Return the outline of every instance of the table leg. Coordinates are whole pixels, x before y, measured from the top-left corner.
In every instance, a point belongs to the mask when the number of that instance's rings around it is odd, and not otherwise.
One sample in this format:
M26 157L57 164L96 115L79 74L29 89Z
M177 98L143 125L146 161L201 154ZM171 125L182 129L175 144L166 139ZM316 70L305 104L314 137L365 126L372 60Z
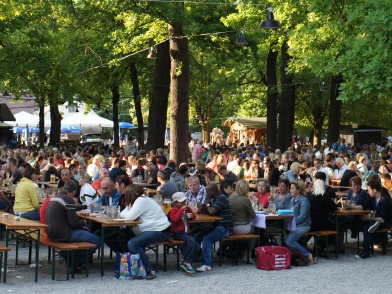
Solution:
M38 229L37 231L38 235L37 239L35 243L36 243L36 261L35 266L36 264L35 273L35 282L39 281L38 280L38 274L39 258L40 242L40 230Z
M101 276L104 276L104 245L105 247L104 238L104 228L105 227L101 226Z
M6 283L7 269L7 263L5 261L6 261L8 257L8 253L6 250L4 253L4 262L3 271L4 269L3 279L3 283ZM7 228L5 231L5 246L8 247L9 231Z
M335 240L336 238L335 243L336 248L335 246L336 251L335 249L335 255L337 259L338 257L339 240L339 218L337 214L335 214L335 226L337 234Z

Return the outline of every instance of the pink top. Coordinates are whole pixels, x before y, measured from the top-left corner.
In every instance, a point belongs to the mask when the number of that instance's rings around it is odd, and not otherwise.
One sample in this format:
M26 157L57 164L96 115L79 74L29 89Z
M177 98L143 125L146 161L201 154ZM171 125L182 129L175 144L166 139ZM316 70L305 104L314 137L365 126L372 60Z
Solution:
M258 191L256 194L257 199L258 197L259 203L259 204L261 203L264 208L267 208L269 204L269 200L271 196L272 195L268 192L266 192L261 195L260 194Z

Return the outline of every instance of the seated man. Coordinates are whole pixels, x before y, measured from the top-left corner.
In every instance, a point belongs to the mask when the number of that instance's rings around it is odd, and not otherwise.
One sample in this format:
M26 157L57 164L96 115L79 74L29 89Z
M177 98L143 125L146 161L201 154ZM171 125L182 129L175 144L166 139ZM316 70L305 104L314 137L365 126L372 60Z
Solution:
M99 172L99 178L97 179L91 184L93 188L97 191L98 195L102 196L103 192L101 188L101 182L103 178L108 177L109 177L109 171L105 168L101 168Z
M371 245L373 242L373 233L379 228L387 228L391 226L392 222L392 204L390 198L386 195L382 194L381 183L379 179L373 179L367 182L367 188L369 196L366 202L361 205L351 205L352 208L357 209L362 209L374 211L375 214L361 215L361 220L366 222L363 232L364 237L363 240L363 252L355 257L359 259L364 259L370 257Z
M76 206L73 197L75 196L78 186L76 182L72 180L69 180L64 183L63 191L61 192L55 197L51 199L47 207L45 215L45 221L48 226L46 229L47 234L50 239L56 242L87 242L95 244L98 246L100 242L100 237L87 231L87 222L78 218L76 214ZM75 257L75 272L80 272L80 266L85 260L84 254L77 254ZM90 254L95 253L95 248L90 250Z
M177 188L176 184L170 181L169 178L167 171L163 170L159 170L158 173L157 178L160 185L157 190L157 195L162 195L162 199L172 199L173 194L177 192Z
M232 172L227 170L227 168L226 164L220 164L218 167L218 172L224 180L231 181L234 183L238 182L238 177Z
M225 237L232 235L233 231L233 219L229 201L227 196L219 192L219 187L215 184L211 184L206 187L206 192L207 196L205 202L208 203L212 200L214 201L212 207L205 204L198 203L198 208L200 208L204 214L220 216L224 219L214 223L215 229L214 227L213 231L204 236L203 241L203 248L202 253L203 261L203 265L196 270L199 272L212 271L212 245L217 241Z

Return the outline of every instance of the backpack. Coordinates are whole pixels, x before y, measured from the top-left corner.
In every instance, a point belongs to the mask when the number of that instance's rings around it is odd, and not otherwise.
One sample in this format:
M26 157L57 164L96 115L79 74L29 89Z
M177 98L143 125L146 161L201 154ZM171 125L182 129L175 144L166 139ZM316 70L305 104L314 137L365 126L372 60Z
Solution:
M291 252L291 264L294 266L307 266L308 264L308 260L306 256L300 251L296 249L292 249Z

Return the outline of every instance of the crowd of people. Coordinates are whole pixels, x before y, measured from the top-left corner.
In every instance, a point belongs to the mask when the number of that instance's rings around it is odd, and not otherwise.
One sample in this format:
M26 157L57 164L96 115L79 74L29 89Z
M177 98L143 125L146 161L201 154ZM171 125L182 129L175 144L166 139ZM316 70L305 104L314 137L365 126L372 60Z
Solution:
M88 145L47 147L40 149L32 147L9 149L5 147L0 150L2 165L0 180L4 185L16 185L14 202L1 194L0 209L12 210L16 215L48 224L47 233L52 240L62 242L85 241L100 245L99 227L78 218L76 212L98 203L104 206L119 206L121 218L142 221L128 233L105 239L106 244L115 251L139 253L146 269L148 278L155 278L156 274L144 251L152 243L167 240L170 236L187 242L179 247L184 256L181 268L188 273L194 273L193 264L198 258L202 258L203 264L195 270L202 272L212 270L212 247L216 241L233 234L250 234L256 232L250 220L256 216L251 201L257 201L261 210L273 202L277 209L293 209L297 228L289 232L282 243L292 249L298 249L308 260L309 265L317 262L305 244L299 242L302 235L309 230L335 229L333 214L337 209L335 191L329 186L330 181L339 179L339 185L348 188L347 205L354 208L374 211L374 215L347 218L345 227L350 229L354 238L358 235L357 224L362 224L364 236L363 252L356 257L363 259L369 257L374 234L378 228L389 227L392 223L392 213L391 196L392 150L389 144L381 146L374 144L351 147L341 139L330 146L293 146L282 152L278 150L273 151L267 146L210 146L200 141L193 144L190 149L190 162L175 163L164 149L130 152L110 146ZM157 194L172 202L172 208L167 217L157 202L148 196L140 183L157 185ZM53 177L58 178L57 189L46 189L47 197L41 207L37 201L36 188L39 182L50 182ZM196 213L220 216L221 220L211 223L189 223ZM342 235L339 231L339 252L345 253ZM249 193L249 184L255 180L256 192ZM83 265L81 260L75 263L75 270L80 271ZM271 187L276 187L277 193L271 193ZM249 246L252 250L256 243L250 242ZM321 250L328 249L319 244Z

